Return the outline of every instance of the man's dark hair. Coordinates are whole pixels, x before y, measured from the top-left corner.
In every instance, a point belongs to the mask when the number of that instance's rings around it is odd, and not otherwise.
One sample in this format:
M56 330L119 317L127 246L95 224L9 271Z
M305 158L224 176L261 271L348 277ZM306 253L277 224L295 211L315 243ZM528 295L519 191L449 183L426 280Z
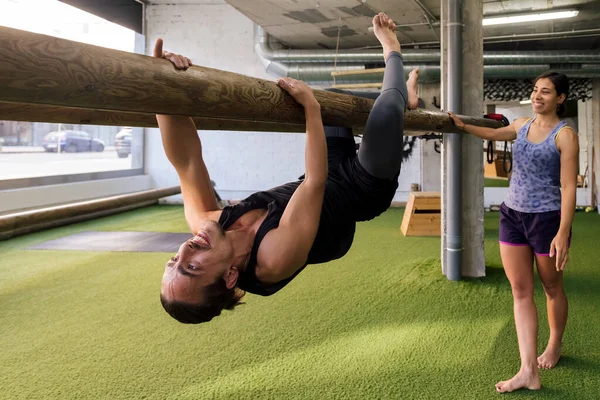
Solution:
M542 74L536 78L534 82L534 86L536 85L538 80L545 78L550 79L555 87L558 96L565 93L565 101L561 104L558 105L557 114L559 117L563 117L567 111L565 102L568 97L569 93L569 84L567 76L561 73L548 71Z
M177 301L169 301L161 294L160 298L162 306L168 314L181 323L190 324L197 324L209 321L220 314L223 309L232 310L239 304L241 304L241 300L245 294L245 292L236 287L231 289L227 289L225 281L220 278L218 281L206 287L204 291L204 301L200 304L185 303Z

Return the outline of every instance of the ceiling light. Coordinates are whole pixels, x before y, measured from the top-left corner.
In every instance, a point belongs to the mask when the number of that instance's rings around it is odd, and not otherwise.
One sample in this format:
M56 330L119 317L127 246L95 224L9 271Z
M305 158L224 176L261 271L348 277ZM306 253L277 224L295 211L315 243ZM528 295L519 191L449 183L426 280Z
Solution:
M576 17L580 11L574 10L563 10L565 11L545 12L526 14L503 16L484 18L483 23L484 26L493 25L517 23L538 21L565 18Z
M525 101L520 101L520 104L524 105L529 104L533 103L532 102L531 100L523 100Z

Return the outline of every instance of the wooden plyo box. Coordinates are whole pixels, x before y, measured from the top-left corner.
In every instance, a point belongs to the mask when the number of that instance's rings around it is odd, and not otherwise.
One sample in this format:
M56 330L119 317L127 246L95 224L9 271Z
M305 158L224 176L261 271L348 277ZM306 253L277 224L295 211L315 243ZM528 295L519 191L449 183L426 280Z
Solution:
M485 163L484 176L487 178L509 178L509 176L504 169L503 160L501 159L495 159L492 164L487 163L487 160Z
M441 192L412 192L409 196L401 226L402 233L406 236L441 236Z

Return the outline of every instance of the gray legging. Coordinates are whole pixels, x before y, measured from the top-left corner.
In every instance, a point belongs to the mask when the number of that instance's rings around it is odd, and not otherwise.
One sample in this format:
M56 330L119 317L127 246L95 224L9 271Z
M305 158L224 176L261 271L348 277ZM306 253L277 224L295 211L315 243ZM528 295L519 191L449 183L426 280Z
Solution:
M408 95L407 86L405 81L404 68L401 55L397 52L391 52L386 61L382 90L380 94L375 93L342 91L333 89L328 90L362 97L377 98L368 118L358 155L359 162L370 174L378 178L393 179L400 171L403 149L403 137L404 115L406 108ZM325 133L327 137L344 137L353 138L351 129L347 128L325 126Z

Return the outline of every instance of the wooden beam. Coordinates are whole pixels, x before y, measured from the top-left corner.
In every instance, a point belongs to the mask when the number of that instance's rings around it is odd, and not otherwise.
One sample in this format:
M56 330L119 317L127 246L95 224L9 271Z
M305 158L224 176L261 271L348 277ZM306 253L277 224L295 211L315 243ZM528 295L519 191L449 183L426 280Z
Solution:
M159 199L170 196L180 194L182 189L178 186L161 189L156 189L105 198L74 203L34 210L14 213L0 216L0 241L16 236L51 228L122 212L158 203Z
M376 68L372 69L352 70L337 71L333 71L331 72L331 76L345 76L362 75L379 74L383 74L385 70L385 68Z
M67 124L154 128L158 127L155 115L151 114L133 113L65 107L34 104L10 103L0 102L0 120L32 122L60 123ZM198 130L231 131L305 133L305 124L290 124L255 121L235 120L212 118L193 118ZM421 136L431 133L427 131L404 131L404 136ZM364 135L364 128L354 128L353 132L355 136Z
M360 83L358 84L336 84L332 85L332 88L345 89L355 89L372 88L381 89L383 83Z
M0 26L0 101L148 114L186 115L198 118L212 118L295 124L304 124L304 110L274 82L204 67L193 67L186 71L177 71L169 61L90 45ZM326 125L354 127L364 127L374 100L319 90L314 90L315 96L321 105L323 120ZM409 111L405 117L405 130L455 132L456 128L444 112ZM501 123L480 118L463 117L466 123L482 126L499 127Z
M148 127L158 127L155 114L120 112L106 110L97 110L36 104L12 103L0 102L0 120L58 123L110 126ZM198 130L281 132L305 132L305 124L291 124L256 121L236 120L196 117L194 121Z

